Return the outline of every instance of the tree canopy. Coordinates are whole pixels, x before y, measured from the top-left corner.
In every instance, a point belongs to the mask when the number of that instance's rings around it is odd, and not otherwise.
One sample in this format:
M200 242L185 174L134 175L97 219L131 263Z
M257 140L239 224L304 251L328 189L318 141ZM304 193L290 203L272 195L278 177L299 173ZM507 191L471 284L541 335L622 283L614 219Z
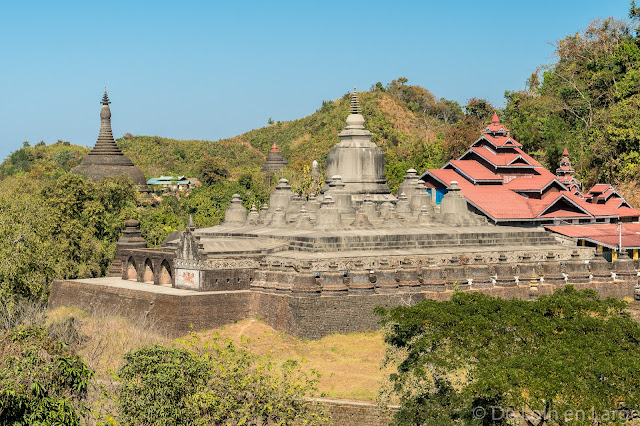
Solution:
M572 424L591 424L589 419L619 420L640 412L640 325L625 312L626 302L610 298L601 300L593 290L578 291L569 286L534 301L494 298L481 293L455 293L449 301L441 302L426 300L413 306L377 310L386 329L385 340L389 346L389 356L398 356L400 361L397 373L391 375L391 393L399 396L402 406L397 416L398 424L484 424L507 422L509 412L523 415L534 424L546 424L553 421L563 424L573 419Z

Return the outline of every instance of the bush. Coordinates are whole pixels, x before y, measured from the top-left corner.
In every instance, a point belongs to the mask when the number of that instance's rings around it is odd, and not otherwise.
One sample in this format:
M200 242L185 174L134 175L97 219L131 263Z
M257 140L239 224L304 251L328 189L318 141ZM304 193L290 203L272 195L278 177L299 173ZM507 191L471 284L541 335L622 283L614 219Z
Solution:
M3 334L0 338L0 424L29 425L39 424L56 425L78 425L82 414L87 408L83 402L93 373L79 356L69 351L65 344L50 337L43 327L18 327Z
M183 342L185 348L168 348L158 345L129 352L124 358L125 363L118 371L120 382L117 396L121 419L124 424L285 424L318 424L325 421L304 396L316 387L315 377L309 377L299 369L296 363L288 362L279 367L271 362L264 361L241 348L236 348L230 340L215 339L208 343L201 342L195 336Z

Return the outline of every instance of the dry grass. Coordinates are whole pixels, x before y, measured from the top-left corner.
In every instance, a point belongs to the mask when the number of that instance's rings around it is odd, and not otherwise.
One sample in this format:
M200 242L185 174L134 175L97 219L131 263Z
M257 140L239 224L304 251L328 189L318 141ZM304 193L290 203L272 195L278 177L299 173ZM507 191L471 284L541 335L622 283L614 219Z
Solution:
M161 336L161 331L143 319L133 322L105 312L89 316L81 309L61 307L47 313L47 319L49 323L61 322L71 318L78 322L81 336L81 340L77 346L77 351L91 368L95 370L97 380L102 381L111 381L113 372L120 366L123 355L135 348L159 344L171 344L172 340Z
M316 396L324 396L332 398L375 401L379 390L393 368L381 369L385 348L381 332L367 332L344 335L332 335L316 341L301 340L276 331L260 321L253 319L247 319L237 323L215 330L198 333L200 338L204 340L219 335L230 339L239 344L243 344L248 351L254 354L267 357L277 362L282 362L288 359L298 361L304 370L317 370L321 375ZM243 338L248 340L242 343Z
M332 335L316 341L301 340L277 331L260 321L248 319L214 330L198 332L198 337L205 341L218 336L230 339L250 352L278 363L295 359L305 371L315 370L321 374L317 395L332 398L375 401L380 389L392 369L381 369L385 348L381 332L370 332L345 335ZM47 313L48 323L63 322L71 318L77 323L82 337L76 349L90 367L96 371L96 377L100 383L109 383L121 362L123 355L132 349L157 344L171 345L174 341L162 336L162 332L142 320L135 323L107 312L90 316L78 309L60 308Z

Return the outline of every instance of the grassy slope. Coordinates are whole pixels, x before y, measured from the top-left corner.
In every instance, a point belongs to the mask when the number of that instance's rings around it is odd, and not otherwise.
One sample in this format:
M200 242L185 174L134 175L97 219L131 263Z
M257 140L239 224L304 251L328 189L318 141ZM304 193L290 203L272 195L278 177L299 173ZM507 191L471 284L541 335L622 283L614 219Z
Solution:
M216 334L231 339L239 345L244 344L249 352L266 357L279 363L289 360L296 360L308 371L313 369L321 374L316 396L367 401L374 401L391 368L381 369L385 348L381 332L356 333L347 335L332 335L316 341L301 340L277 331L262 322L250 318L222 328L199 332L198 336L203 340L212 339ZM49 321L58 321L71 317L76 318L80 323L81 332L85 337L77 351L96 372L97 380L111 380L111 373L117 369L124 354L135 348L156 344L170 345L175 342L154 333L152 326L143 322L135 323L106 313L90 316L82 311L72 308L59 308L48 313ZM241 335L247 340L242 343Z

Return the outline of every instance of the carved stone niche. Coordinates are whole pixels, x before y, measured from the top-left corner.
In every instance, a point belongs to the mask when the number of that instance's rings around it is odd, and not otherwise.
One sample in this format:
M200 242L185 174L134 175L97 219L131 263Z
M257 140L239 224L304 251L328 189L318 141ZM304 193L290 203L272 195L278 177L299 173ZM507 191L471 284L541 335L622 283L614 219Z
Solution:
M348 290L350 294L374 294L374 285L371 281L371 277L370 270L364 267L363 262L357 261L354 265L354 269L349 272L350 281L348 286Z
M390 266L386 258L382 258L378 263L378 267L375 271L375 289L377 293L394 293L398 291L398 283L395 276L396 273L394 268Z
M421 284L418 278L417 268L413 266L410 259L404 258L396 272L396 279L398 283L399 290L402 292L417 292L421 291Z
M320 277L321 283L321 292L322 296L334 296L347 295L348 289L344 282L345 280L344 274L338 269L338 265L333 261L329 266L329 270L322 272Z

